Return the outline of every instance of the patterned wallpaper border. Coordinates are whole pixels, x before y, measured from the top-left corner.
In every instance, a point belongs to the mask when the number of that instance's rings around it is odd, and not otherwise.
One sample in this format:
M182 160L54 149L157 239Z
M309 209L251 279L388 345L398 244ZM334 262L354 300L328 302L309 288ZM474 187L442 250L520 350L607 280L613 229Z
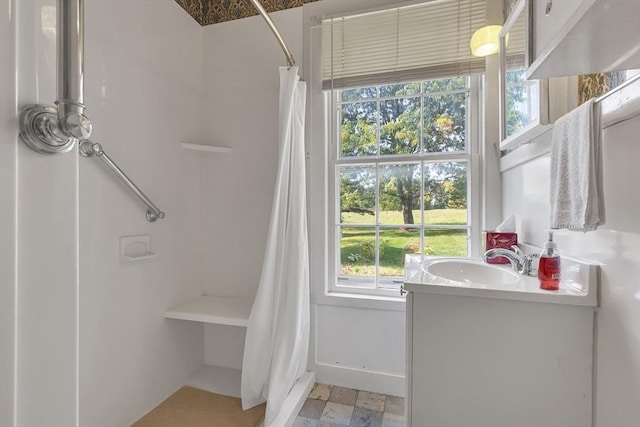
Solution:
M247 0L175 0L184 9L199 23L204 26L243 18L258 15L257 11L251 3ZM319 0L260 0L264 7L269 13L302 6L307 3L313 2Z
M580 75L578 78L578 101L579 105L590 99L599 97L620 85L626 80L626 71L620 71L618 72L600 73L594 74Z

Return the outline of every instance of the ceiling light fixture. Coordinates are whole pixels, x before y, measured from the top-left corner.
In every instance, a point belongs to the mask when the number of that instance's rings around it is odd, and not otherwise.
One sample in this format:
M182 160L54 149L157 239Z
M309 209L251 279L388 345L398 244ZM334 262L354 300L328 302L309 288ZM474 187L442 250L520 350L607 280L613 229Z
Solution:
M488 25L490 26L485 26L477 30L472 36L470 42L470 46L472 54L477 57L484 57L498 52L499 48L499 44L498 35L502 29L502 25Z

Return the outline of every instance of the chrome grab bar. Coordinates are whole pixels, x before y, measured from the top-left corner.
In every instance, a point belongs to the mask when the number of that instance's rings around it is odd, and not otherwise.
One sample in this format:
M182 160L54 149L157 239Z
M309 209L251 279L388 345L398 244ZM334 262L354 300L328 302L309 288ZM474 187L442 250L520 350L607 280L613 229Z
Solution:
M91 157L95 156L100 159L115 172L128 187L147 205L148 209L146 213L146 217L149 222L154 222L158 219L162 219L165 217L165 213L158 208L131 180L111 159L104 151L101 144L93 142L89 140L82 140L79 145L79 152L84 157Z

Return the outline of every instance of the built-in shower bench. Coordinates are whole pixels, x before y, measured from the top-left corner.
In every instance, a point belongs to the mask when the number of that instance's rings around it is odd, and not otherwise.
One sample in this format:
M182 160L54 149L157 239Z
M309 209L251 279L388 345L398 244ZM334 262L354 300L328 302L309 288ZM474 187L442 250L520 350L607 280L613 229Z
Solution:
M164 313L164 318L193 321L214 324L247 327L249 316L253 303L253 299L233 297L209 296L202 296L168 308Z
M164 318L200 322L205 323L205 336L209 327L216 334L222 333L222 336L216 335L216 345L210 346L208 351L205 339L205 364L186 380L185 385L229 396L240 397L241 379L241 362L233 367L228 362L229 354L233 354L233 348L237 346L235 334L242 334L239 338L244 341L244 330L231 331L231 327L224 333L225 326L232 326L246 328L253 303L253 299L247 298L212 296L205 295L170 307L164 313ZM296 383L283 403L275 425L291 425L296 415L300 410L316 379L315 373L306 371ZM226 356L219 360L223 366L218 365L213 359L221 355L213 355L207 356L207 352L221 347ZM242 360L242 352L233 356L235 362ZM213 325L226 325L221 327ZM224 345L220 346L221 341Z
M222 331L218 325L246 328L254 299L246 298L215 296L204 295L172 306L165 310L164 318L205 323L205 335L208 324L217 331ZM241 365L230 366L227 360L220 366L213 360L206 361L207 357L205 354L205 364L188 379L185 384L194 387L229 396L240 397ZM244 332L227 330L235 340L244 340ZM234 359L242 360L241 353L235 355ZM226 343L233 348L238 347L237 343ZM225 335L225 339L229 339L229 335Z

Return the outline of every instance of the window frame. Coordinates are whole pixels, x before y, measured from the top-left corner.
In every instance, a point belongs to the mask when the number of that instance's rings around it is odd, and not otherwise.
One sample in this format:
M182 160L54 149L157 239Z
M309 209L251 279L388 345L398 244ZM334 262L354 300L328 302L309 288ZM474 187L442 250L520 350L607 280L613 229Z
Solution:
M379 288L379 262L377 247L375 261L376 269L375 288L350 287L339 284L340 252L338 234L340 213L339 198L340 190L339 165L356 165L383 164L407 162L418 162L422 165L432 162L463 161L467 163L467 224L456 226L438 225L425 227L421 220L420 229L426 231L433 229L467 229L468 256L476 257L480 255L481 247L481 218L482 214L481 195L480 150L482 106L482 75L469 75L468 80L469 88L444 92L435 92L428 95L463 93L468 91L469 97L467 104L468 110L466 117L466 151L428 153L424 152L421 140L421 154L379 155L356 157L341 157L339 153L340 145L339 137L341 121L338 98L339 90L326 91L324 96L325 108L325 154L326 158L325 171L325 181L328 192L325 206L326 212L325 246L327 273L326 295L336 295L361 297L388 298L400 297L399 289L402 279L396 288ZM396 99L427 95L421 91L416 95L382 97L378 96L374 99L379 107L381 100ZM376 217L375 225L376 231L380 228L385 228ZM378 125L377 131L378 142L380 137L380 129Z

